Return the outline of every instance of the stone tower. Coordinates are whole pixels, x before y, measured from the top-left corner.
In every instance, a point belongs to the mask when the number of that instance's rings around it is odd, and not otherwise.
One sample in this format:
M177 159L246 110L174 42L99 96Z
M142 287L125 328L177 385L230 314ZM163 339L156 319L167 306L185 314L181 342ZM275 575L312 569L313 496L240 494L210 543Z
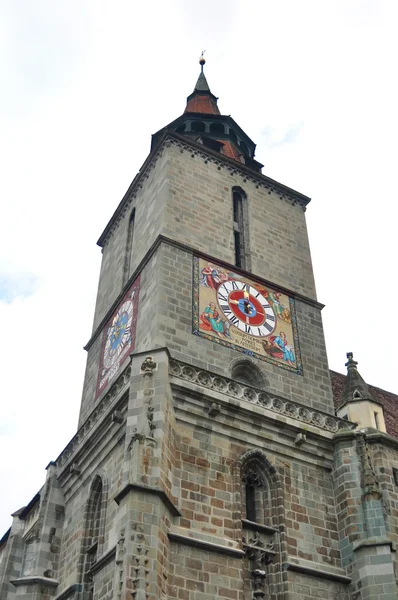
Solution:
M394 542L397 527L392 463L398 459L394 437L370 427L359 429L345 414L335 416L319 303L316 297L305 219L309 198L267 177L254 157L255 144L231 117L222 114L204 76L204 58L200 58L201 72L183 115L152 136L151 152L98 240L103 253L92 335L86 346L88 354L78 431L58 458L48 466L46 483L29 504L13 514L13 524L0 543L0 599L159 600L252 600L396 598Z

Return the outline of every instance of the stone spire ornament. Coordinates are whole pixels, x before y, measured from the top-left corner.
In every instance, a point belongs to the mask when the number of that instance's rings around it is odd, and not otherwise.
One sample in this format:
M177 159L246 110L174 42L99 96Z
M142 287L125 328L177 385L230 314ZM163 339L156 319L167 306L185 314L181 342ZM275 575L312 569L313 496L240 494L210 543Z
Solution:
M347 419L357 424L360 429L365 429L370 428L385 432L386 431L384 418L383 407L374 397L368 385L358 371L357 367L358 363L354 360L352 352L348 352L345 365L347 368L347 373L341 397L341 403L337 411L337 416Z
M342 403L344 404L348 402L356 402L359 400L367 400L374 401L374 399L367 384L359 373L357 367L358 363L354 360L352 352L347 352L347 361L345 365L347 368L347 375L342 394Z

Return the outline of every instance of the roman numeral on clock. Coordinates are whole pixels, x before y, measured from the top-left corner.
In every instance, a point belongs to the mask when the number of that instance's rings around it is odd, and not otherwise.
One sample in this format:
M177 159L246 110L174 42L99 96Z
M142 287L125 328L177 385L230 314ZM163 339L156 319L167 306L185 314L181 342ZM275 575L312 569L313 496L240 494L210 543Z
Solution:
M240 322L238 318L234 315L233 316L232 312L230 316L228 316L229 321L234 325L238 324Z
M249 334L252 334L252 329L246 322L245 324L245 332Z
M229 301L228 300L227 297L222 294L219 291L218 294L218 298L224 301L225 302Z
M229 315L232 312L228 304L221 304L220 302L220 307L222 311L223 311L225 315Z

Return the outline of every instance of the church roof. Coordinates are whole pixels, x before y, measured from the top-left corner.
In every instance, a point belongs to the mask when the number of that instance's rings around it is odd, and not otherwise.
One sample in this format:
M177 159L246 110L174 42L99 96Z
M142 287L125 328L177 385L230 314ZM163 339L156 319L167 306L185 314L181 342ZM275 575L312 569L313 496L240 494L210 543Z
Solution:
M375 401L383 406L384 417L387 433L394 437L398 438L398 421L397 417L398 411L398 395L371 385L366 384L371 397ZM344 402L344 391L347 387L347 376L343 374L330 370L331 381L335 408L338 409Z

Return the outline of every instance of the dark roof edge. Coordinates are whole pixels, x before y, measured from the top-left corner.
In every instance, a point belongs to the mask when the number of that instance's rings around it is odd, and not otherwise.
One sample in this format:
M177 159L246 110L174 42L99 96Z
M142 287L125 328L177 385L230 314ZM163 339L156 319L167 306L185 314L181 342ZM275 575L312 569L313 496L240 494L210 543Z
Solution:
M19 516L19 518L23 520L34 506L40 499L40 492L38 492L32 499L28 504L22 511Z
M196 117L197 120L204 119L215 119L221 121L230 121L234 127L245 141L246 142L253 145L254 148L256 148L256 144L237 123L230 115L199 113L187 111L159 130L152 135L152 137L157 136L160 132L165 131L173 131L167 128L176 126L179 122L184 120L187 116L192 118Z
M228 164L233 167L235 171L240 170L254 179L272 186L276 188L283 194L290 196L301 205L305 207L311 200L311 198L284 185L266 176L251 169L243 164L235 160L213 151L196 142L190 138L171 131L166 131L153 150L148 156L126 192L97 242L100 247L103 246L109 232L122 211L125 202L140 181L144 175L146 169L159 151L167 138L171 138L184 143L187 145L207 153L222 162Z
M1 539L0 540L0 548L6 543L9 537L11 530L11 526L5 533Z
M379 387L371 384L366 384L371 388L379 392L382 394L386 393L396 397L398 397L398 394L389 391ZM345 379L347 375L343 373L338 372L332 369L329 369L330 373L334 373L339 376L343 377ZM377 403L381 403L376 400L372 399L371 401Z

